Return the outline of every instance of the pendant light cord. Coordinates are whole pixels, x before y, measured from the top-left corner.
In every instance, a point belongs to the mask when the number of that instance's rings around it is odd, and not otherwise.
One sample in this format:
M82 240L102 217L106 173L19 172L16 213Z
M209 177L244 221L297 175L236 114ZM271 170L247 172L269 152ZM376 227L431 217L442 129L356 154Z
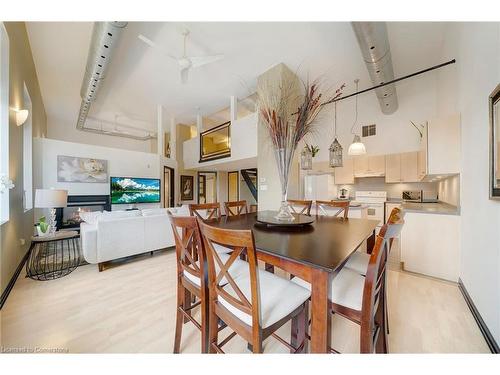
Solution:
M355 98L355 119L353 124L351 128L351 134L356 134L353 132L355 125L356 127L358 116L358 95L356 95ZM359 79L357 79L354 81L356 85L356 94L358 91Z
M337 114L337 104L338 103L334 102L334 138L338 137L337 136L336 130Z

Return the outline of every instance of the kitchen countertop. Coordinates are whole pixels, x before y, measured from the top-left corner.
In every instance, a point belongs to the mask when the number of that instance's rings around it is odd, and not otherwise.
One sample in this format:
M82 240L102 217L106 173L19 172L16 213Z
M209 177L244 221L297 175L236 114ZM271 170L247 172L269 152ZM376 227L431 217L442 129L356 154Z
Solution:
M456 206L443 202L431 203L409 202L404 202L400 199L388 199L386 203L401 203L401 207L407 212L416 213L441 214L454 215L460 215L460 208Z

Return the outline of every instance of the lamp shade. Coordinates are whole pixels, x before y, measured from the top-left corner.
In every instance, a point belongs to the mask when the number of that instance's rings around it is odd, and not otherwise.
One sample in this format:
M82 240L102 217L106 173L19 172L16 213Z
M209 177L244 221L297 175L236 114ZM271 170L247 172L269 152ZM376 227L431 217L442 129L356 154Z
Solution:
M21 109L23 110L17 110L16 113L16 125L19 126L23 125L26 121L29 115L29 111L25 109Z
M356 135L355 134L353 142L349 147L348 151L348 155L355 156L362 155L366 154L366 150L365 146L361 141L360 136Z
M52 208L67 207L67 190L45 189L36 189L35 196L35 208Z

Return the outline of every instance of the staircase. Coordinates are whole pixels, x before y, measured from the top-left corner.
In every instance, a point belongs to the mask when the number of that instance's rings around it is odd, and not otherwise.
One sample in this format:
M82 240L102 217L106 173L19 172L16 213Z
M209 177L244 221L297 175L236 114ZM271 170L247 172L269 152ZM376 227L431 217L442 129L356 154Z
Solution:
M250 169L242 169L240 172L250 191L256 202L258 202L257 187L257 170L256 168L252 168Z

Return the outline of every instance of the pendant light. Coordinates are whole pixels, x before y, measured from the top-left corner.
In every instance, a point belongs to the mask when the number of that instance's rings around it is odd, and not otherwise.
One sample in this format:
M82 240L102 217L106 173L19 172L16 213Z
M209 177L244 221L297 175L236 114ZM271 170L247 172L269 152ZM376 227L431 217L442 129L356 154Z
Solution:
M343 150L341 145L337 139L336 126L337 102L334 102L334 140L331 144L329 148L329 166L332 168L341 167L343 166L342 151Z
M351 129L351 133L355 135L353 141L349 147L348 151L348 155L355 156L363 155L366 154L366 150L365 146L361 141L360 136L355 133L354 134L354 129L357 123L358 113L358 95L356 95L355 100L355 120L353 125ZM358 89L359 79L357 79L354 81L356 85L356 93L358 93Z
M301 169L304 170L312 170L312 153L310 149L306 146L305 146L302 151L300 157L300 161Z

